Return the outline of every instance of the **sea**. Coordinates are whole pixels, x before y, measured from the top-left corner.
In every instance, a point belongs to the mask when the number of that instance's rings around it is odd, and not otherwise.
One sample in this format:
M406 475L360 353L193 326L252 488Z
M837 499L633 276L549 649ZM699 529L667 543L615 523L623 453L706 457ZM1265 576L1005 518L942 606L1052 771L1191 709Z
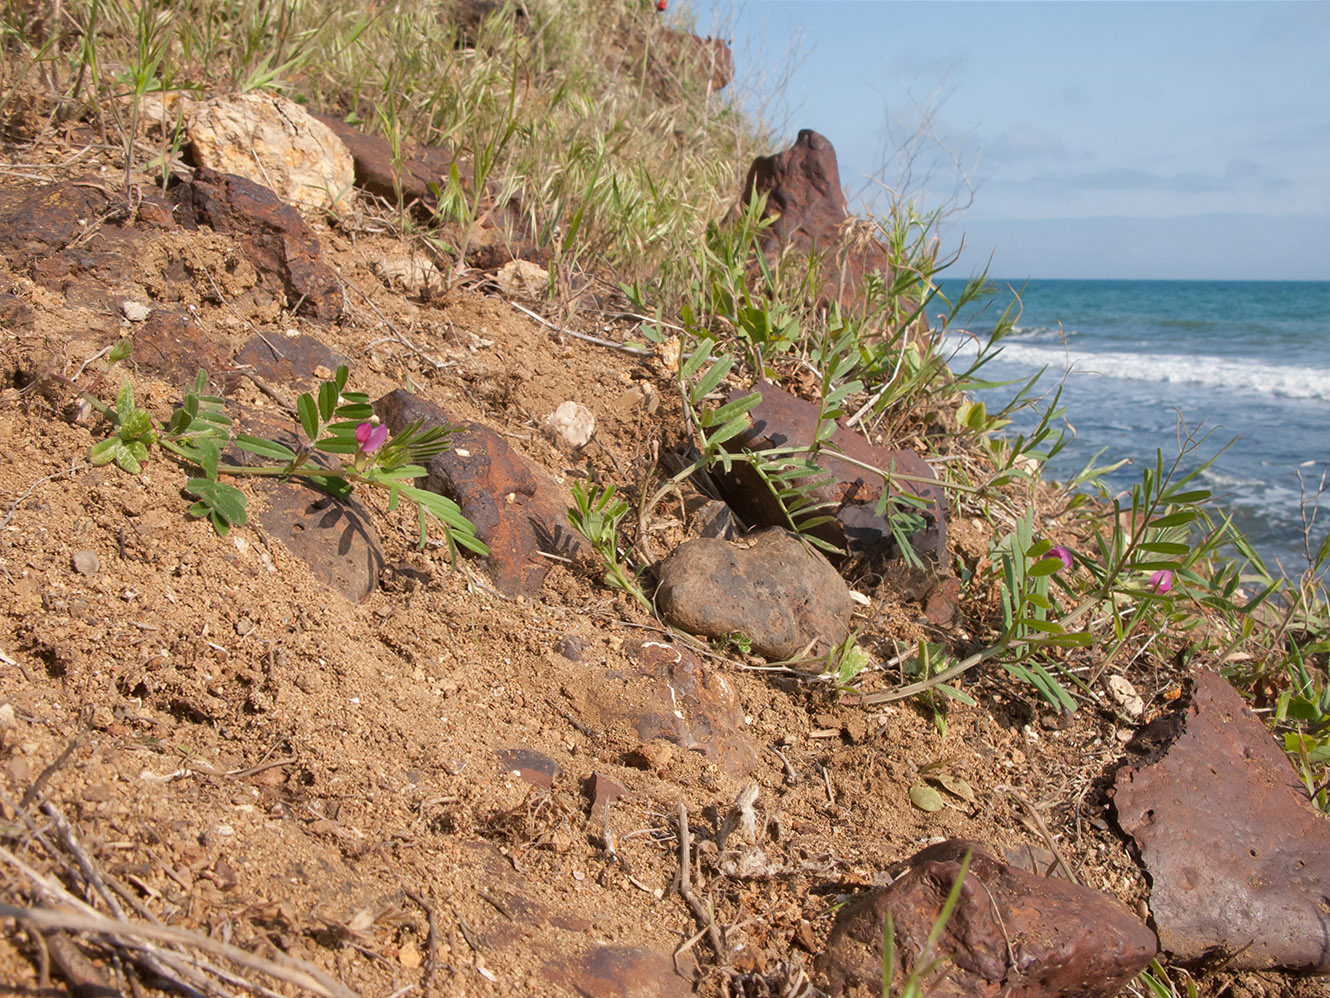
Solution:
M1098 465L1128 462L1102 479L1110 496L1129 490L1161 451L1166 468L1178 457L1188 434L1205 442L1182 462L1184 473L1215 459L1197 478L1195 487L1212 490L1215 515L1230 514L1271 571L1295 577L1308 568L1307 538L1314 553L1330 526L1330 282L1230 281L1031 280L995 283L1004 293L959 316L946 340L953 370L963 370L992 330L996 316L1018 296L1019 319L980 378L1023 383L1042 370L1035 394L1048 400L1061 383L1062 426L1074 436L1046 468L1046 477L1069 481L1099 452ZM976 391L990 412L1003 408L1016 394L1018 384ZM1035 410L1021 410L1006 434L1027 433L1040 421ZM946 281L942 293L956 294L958 281Z

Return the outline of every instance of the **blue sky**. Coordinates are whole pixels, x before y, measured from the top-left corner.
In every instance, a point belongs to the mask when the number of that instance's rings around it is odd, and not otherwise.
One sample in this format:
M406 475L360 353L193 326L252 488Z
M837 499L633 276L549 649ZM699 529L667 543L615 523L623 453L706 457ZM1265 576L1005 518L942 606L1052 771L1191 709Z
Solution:
M892 154L932 111L907 190L928 207L949 206L943 246L967 245L956 271L969 274L993 256L992 275L1002 277L1330 279L1330 3L886 2L831 0L692 0L698 32L733 36L738 77L734 85L748 110L760 112L786 145L802 126L813 128L833 141L852 208L879 187L868 176L898 187L901 161ZM956 183L962 170L971 180L974 197Z

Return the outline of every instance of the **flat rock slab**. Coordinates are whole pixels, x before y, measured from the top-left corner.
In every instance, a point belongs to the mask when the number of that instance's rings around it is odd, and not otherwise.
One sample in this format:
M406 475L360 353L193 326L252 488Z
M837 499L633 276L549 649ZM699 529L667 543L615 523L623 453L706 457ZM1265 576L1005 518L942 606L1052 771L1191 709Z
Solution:
M200 368L214 375L228 366L229 345L212 334L187 310L179 306L163 305L154 307L146 321L134 328L132 362L136 369L149 371L168 381L183 385L191 385Z
M326 321L339 320L346 304L338 277L322 258L318 238L296 209L285 203L271 189L235 175L200 168L194 180L177 185L168 192L180 207L177 216L185 227L207 225L215 231L230 234L243 244L247 258L266 282L281 286L294 313Z
M375 590L384 559L380 539L367 512L355 499L339 499L296 481L262 482L257 487L265 493L266 507L257 517L264 529L279 540L295 555L308 564L314 576L355 603L362 600Z
M875 561L897 554L887 515L878 516L876 509L884 488L883 478L835 456L828 449L817 461L833 480L813 492L819 499L831 502L834 520L811 531L818 537L846 551L852 557ZM907 538L916 551L931 552L940 564L946 565L946 506L941 487L929 465L914 451L874 446L856 432L839 425L830 438L832 448L873 468L927 480L893 483L887 494L893 497L905 495L920 497L926 505L918 511L925 517L926 526ZM819 407L765 381L752 386L763 399L750 413L751 426L724 445L733 453L782 447L811 445L818 425ZM734 463L732 473L720 477L724 498L752 525L783 525L786 520L773 493L746 464ZM749 394L735 391L729 400Z
M1136 843L1152 885L1150 905L1163 948L1182 962L1222 955L1230 969L1275 969L1330 973L1330 818L1313 808L1297 775L1269 732L1225 679L1210 671L1196 671L1189 697L1178 708L1142 729L1127 747L1138 761L1129 762L1117 773L1113 801L1119 825Z
M874 891L842 909L815 967L833 998L858 988L877 995L883 980L883 930L888 911L894 922L898 964L893 970L895 986L903 984L956 881L966 849L975 850L954 911L937 942L933 955L945 958L943 976L925 980L924 993L939 998L1107 998L1118 993L1156 954L1156 937L1115 899L1085 886L1038 876L998 861L979 843L953 839L928 847L911 858L908 871L888 887Z
M318 338L304 334L289 336L279 334L255 335L244 344L234 358L234 367L246 369L269 384L286 386L296 392L314 391L321 382L332 379L338 366L351 363L346 357L333 351ZM232 384L239 379L237 375L229 380Z
M759 532L749 547L716 538L699 538L683 543L662 562L656 600L664 620L687 631L716 639L739 633L749 638L753 651L772 660L789 660L803 655L823 655L846 637L853 604L846 583L825 559L787 531L778 528Z
M697 751L729 773L741 777L756 770L762 753L747 731L745 715L723 674L705 664L690 649L666 642L650 641L624 647L633 664L628 668L608 671L591 689L588 697L602 727L626 722L643 744L662 738L688 751Z
M451 448L431 459L424 487L454 500L491 552L486 563L495 586L508 596L536 596L551 565L542 552L568 557L581 545L565 519L569 500L553 480L509 447L500 435L479 423L454 420L443 409L400 388L378 400L373 407L394 434L415 420L424 419L427 426L444 425L455 427Z

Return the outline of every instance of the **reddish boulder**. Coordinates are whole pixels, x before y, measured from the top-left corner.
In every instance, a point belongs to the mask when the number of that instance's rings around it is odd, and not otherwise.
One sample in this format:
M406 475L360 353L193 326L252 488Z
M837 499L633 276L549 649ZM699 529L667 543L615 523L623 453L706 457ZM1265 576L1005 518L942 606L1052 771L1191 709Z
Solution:
M957 879L966 850L974 850L956 905L930 956L943 958L943 973L925 978L923 992L941 998L1103 998L1117 994L1155 956L1155 936L1114 898L1088 887L1032 874L999 861L976 843L952 839L922 850L909 860L909 870L888 887L873 891L839 911L825 950L814 963L833 998L861 988L876 994L883 984L883 935L888 911L894 923L898 964L890 972L896 986L909 977Z
M438 406L400 389L376 401L373 408L394 433L420 418L429 426L445 424L454 428L452 447L432 459L424 487L454 500L476 529L476 534L490 549L487 566L495 584L505 595L534 597L539 591L551 564L540 552L568 556L580 543L566 522L569 501L554 481L511 449L501 436L480 423L455 420Z
M178 217L185 226L209 225L213 230L233 235L243 244L249 260L266 281L282 287L293 312L326 321L339 320L346 306L339 278L322 259L319 241L297 210L281 201L273 191L243 178L201 169L193 181L177 185L170 192L180 207Z
M1330 819L1311 805L1301 781L1263 723L1223 677L1203 669L1194 675L1191 692L1175 709L1139 731L1127 748L1132 758L1116 776L1113 802L1119 826L1134 839L1151 882L1150 906L1163 948L1180 961L1197 961L1213 955L1231 969L1279 969L1330 974Z
M934 472L915 451L874 446L860 435L839 425L817 461L833 480L813 490L818 499L830 501L833 520L810 531L817 537L846 551L851 558L875 562L899 553L888 516L895 510L921 514L924 526L907 537L914 551L930 552L942 566L946 564L946 503ZM819 407L764 381L752 387L762 395L762 402L750 412L751 426L724 445L733 453L812 444L819 418ZM719 477L725 500L751 525L785 525L785 516L776 498L748 464L735 462L730 473ZM836 451L871 467L922 480L893 481L887 492L890 503L882 516L876 510L885 485L882 477L836 456ZM906 496L916 497L924 502L923 508L891 499ZM736 391L730 396L731 400L748 393Z
M775 155L755 158L749 170L740 201L745 206L754 198L766 194L764 217L775 217L761 238L761 249L769 264L773 263L787 248L801 254L822 253L820 298L849 307L858 301L867 275L890 269L885 247L876 238L851 238L846 226L851 217L840 185L836 154L829 140L812 130L803 129L789 149Z

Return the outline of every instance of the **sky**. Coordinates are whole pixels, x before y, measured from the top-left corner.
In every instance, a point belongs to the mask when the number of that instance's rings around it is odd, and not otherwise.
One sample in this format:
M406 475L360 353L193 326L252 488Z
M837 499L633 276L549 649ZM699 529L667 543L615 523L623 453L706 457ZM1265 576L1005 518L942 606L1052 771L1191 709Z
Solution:
M942 212L944 250L964 249L951 274L965 277L990 263L989 275L1002 278L1330 279L1330 2L889 2L877 0L691 0L697 31L734 39L737 99L771 126L782 149L806 126L832 140L852 211L882 210L884 184Z

